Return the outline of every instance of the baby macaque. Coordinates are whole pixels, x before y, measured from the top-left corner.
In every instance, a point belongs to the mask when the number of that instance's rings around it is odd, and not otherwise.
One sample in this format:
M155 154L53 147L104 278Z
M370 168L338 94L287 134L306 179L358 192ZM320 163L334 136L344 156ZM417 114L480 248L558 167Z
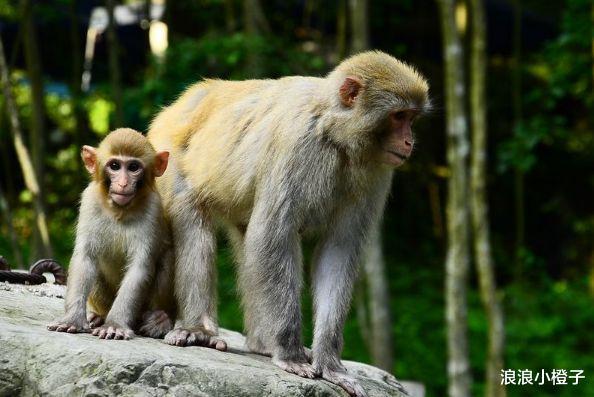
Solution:
M167 151L156 152L147 139L140 133L131 129L121 128L110 133L97 148L84 146L81 154L86 168L93 178L82 195L74 252L70 264L64 317L47 328L52 331L75 333L88 332L105 339L130 339L136 332L153 337L163 337L172 327L171 316L174 310L170 292L171 278L171 247L169 230L164 218L161 200L155 189L155 177L162 176L167 167L169 155Z

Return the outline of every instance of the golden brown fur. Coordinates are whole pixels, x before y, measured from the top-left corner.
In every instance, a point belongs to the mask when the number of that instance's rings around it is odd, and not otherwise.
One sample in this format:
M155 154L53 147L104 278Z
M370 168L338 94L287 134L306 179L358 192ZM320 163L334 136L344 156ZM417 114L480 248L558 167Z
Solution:
M174 304L170 291L172 282L171 269L171 244L169 230L165 221L160 198L154 187L154 178L163 173L167 165L168 152L157 152L143 135L130 129L118 129L109 134L96 149L85 145L81 153L92 180L82 195L75 246L69 269L69 280L66 299L66 313L63 319L47 327L51 330L70 332L89 332L91 327L96 327L92 332L102 338L127 339L134 335L133 328L152 337L163 336L171 327L171 322L163 310L173 316ZM161 311L150 316L149 323L138 324L142 311L149 309ZM114 195L126 193L126 203L121 205L114 199ZM110 177L108 168L112 163L116 164Z
M254 351L272 355L273 362L287 371L306 377L319 375L358 396L365 394L354 378L346 374L339 358L342 342L342 328L348 308L359 257L369 229L379 219L390 185L393 168L409 158L413 145L411 126L415 116L428 106L428 85L424 78L411 67L382 52L367 52L348 59L324 78L294 76L273 80L226 81L208 79L192 86L156 117L150 128L149 139L157 149L171 151L173 161L166 174L157 183L174 236L176 267L175 291L180 313L175 329L166 336L167 343L184 345L186 336L202 327L216 331L215 271L214 267L216 242L213 223L218 220L228 227L237 262L249 347ZM300 241L302 233L317 236L319 240L314 261L315 328L312 366L308 362L301 340L300 300L302 271Z

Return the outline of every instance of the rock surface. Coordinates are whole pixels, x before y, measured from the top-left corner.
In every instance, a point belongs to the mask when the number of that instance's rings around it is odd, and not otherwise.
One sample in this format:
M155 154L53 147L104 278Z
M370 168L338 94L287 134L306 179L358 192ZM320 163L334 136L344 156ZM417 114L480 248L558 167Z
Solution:
M139 337L126 341L101 340L88 334L66 334L46 331L45 326L63 314L65 288L56 285L26 286L0 283L0 396L28 396L32 395L75 396L234 396L348 396L341 388L322 380L304 379L285 372L270 363L270 358L249 353L245 348L243 336L236 332L221 330L221 335L229 344L229 353L198 347L177 348L167 345L161 340ZM360 363L344 361L348 371L355 374L370 396L405 396L399 390L393 376L379 369Z

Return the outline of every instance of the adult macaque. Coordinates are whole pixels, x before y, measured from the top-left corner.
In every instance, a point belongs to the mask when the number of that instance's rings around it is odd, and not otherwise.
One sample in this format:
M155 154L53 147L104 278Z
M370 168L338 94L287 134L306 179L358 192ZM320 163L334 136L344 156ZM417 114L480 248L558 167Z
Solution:
M238 266L249 349L271 356L274 363L288 372L312 378L318 375L358 396L366 394L355 379L347 373L340 360L343 326L348 310L361 252L371 225L380 218L390 187L393 169L406 161L413 151L412 122L428 105L428 86L426 80L411 67L382 52L366 52L344 61L325 78L289 77L273 80L230 81L206 80L191 87L174 103L162 111L153 122L148 137L157 149L171 151L174 159L167 174L157 182L171 226L175 247L175 289L180 310L175 328L164 337L169 344L190 345L190 336L201 329L217 332L215 293L215 243L214 220L218 219L228 226ZM313 279L315 322L312 366L302 344L300 303L302 275L301 235L318 236Z
M117 129L109 134L97 148L83 146L81 154L86 168L92 176L92 180L82 195L74 252L70 263L66 301L66 314L61 320L48 326L48 330L75 333L92 331L94 335L107 339L128 339L134 335L133 328L148 336L161 337L171 329L172 323L167 312L172 315L174 301L168 298L171 281L171 253L168 228L164 219L161 199L155 189L154 178L163 175L167 167L169 155L167 151L156 152L147 139L140 133L130 129ZM143 310L149 308L156 309L144 314L142 324L139 317Z

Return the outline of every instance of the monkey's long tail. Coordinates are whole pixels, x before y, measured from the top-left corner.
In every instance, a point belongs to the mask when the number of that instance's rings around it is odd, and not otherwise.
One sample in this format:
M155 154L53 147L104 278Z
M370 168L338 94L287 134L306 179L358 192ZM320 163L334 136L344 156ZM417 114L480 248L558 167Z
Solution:
M52 259L42 259L34 263L29 270L29 273L19 272L12 272L8 263L4 257L0 256L0 282L4 282L4 281L15 284L24 284L35 285L48 282L43 273L48 272L53 274L55 279L55 283L61 285L65 285L67 278L66 273L58 262Z

